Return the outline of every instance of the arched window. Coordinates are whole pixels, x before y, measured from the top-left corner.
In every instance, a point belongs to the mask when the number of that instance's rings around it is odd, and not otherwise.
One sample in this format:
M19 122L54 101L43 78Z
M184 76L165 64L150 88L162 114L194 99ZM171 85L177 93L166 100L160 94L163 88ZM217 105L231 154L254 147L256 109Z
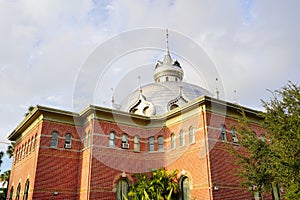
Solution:
M25 156L25 145L22 145L22 158L26 157Z
M116 198L118 200L125 200L124 195L127 199L128 198L128 194L129 184L128 180L125 178L120 179L117 183Z
M24 195L23 200L27 200L28 199L29 185L29 181L28 178L25 184L24 193Z
M140 149L140 145L139 138L140 137L136 136L134 138L134 151L138 151L139 153Z
M10 190L9 200L12 200L14 188L13 189L13 185Z
M71 143L72 137L70 133L67 133L65 137L65 141L64 148L69 149L71 149Z
M27 149L28 151L28 143L26 141L25 146L24 153L24 157L26 157L28 153Z
M115 147L115 132L110 132L109 139L109 147Z
M183 131L181 129L179 136L180 134L180 146L184 146L185 144L185 140Z
M235 132L234 126L232 129L232 139L234 143L238 143L238 138Z
M189 142L190 144L195 143L195 138L194 129L195 128L191 127L189 129Z
M122 135L122 143L128 143L128 135L124 133Z
M148 140L148 144L149 142L148 146L149 144L148 149L150 151L154 151L154 137L150 137Z
M163 151L164 149L164 140L163 136L159 136L158 139L158 151Z
M181 196L180 200L190 200L191 196L190 198L190 187L189 178L186 176L185 176L181 178L180 185L181 193L180 198Z
M226 128L224 124L222 124L221 127L221 137L222 141L227 141L226 136Z
M171 136L171 148L174 149L176 148L176 142L175 135L174 132Z
M172 104L170 107L170 110L177 109L175 108L180 107L176 104Z
M17 162L19 159L19 149L16 150L15 161Z
M28 153L31 153L32 145L32 139L29 139L28 146Z
M37 133L33 139L32 144L32 151L34 151L36 147L36 145Z
M122 135L122 148L124 149L128 149L129 148L128 139L128 135L124 133Z
M19 182L16 193L16 197L15 200L19 200L20 196L21 185Z
M50 143L50 147L57 148L58 144L58 133L54 131L53 133L52 131L52 137Z

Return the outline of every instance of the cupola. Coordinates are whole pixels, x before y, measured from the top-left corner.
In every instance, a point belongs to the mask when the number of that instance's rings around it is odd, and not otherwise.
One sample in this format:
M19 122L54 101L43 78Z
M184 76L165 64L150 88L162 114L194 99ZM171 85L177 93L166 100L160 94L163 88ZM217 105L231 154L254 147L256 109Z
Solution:
M166 53L164 57L163 61L157 61L154 72L154 78L155 82L159 83L159 82L178 81L182 81L184 73L181 67L179 62L176 59L174 62L170 55L168 43L168 29L166 29Z

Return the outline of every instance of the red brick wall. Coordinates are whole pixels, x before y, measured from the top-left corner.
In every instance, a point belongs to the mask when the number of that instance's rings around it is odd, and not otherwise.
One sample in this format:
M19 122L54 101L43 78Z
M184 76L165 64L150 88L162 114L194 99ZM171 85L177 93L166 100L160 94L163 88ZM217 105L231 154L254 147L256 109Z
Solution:
M214 200L235 199L237 200L242 199L253 199L253 195L251 193L241 189L239 185L239 178L237 177L238 167L234 163L234 158L229 152L228 144L233 145L237 148L239 148L238 143L236 144L232 143L232 127L238 127L238 123L237 119L231 118L209 113L207 113L207 127L209 145L209 149L210 165L212 185L213 198ZM221 132L221 125L224 124L226 128L226 142L222 141ZM252 124L252 127L259 136L263 130L256 124ZM235 132L238 132L237 128Z
M43 122L43 125L40 143L40 147L38 157L38 161L36 169L36 173L35 188L33 198L36 199L53 199L55 196L55 199L76 199L77 197L79 174L79 166L80 150L82 146L81 141L79 135L77 131L79 130L75 126L61 123L49 122ZM57 148L51 148L50 145L51 136L53 131L58 132L59 136ZM71 143L72 145L71 149L65 149L64 146L65 141L65 137L67 133L72 134L72 139ZM54 195L55 191L59 194Z
M238 123L235 119L214 114L198 112L200 113L181 120L166 127L154 127L132 126L97 120L86 121L83 127L78 127L68 124L45 121L36 126L17 143L16 151L21 149L37 133L36 150L25 155L13 164L10 186L14 185L14 194L20 181L22 185L21 193L24 189L25 182L29 177L30 183L30 189L29 198L40 199L101 199L106 200L115 199L116 181L124 175L132 182L132 174L147 172L153 169L164 167L170 171L179 170L178 181L182 176L186 176L190 179L191 193L191 199L240 199L251 199L253 195L238 188L238 178L233 174L237 171L232 162L232 158L226 150L226 145L221 140L221 124L225 124L227 130L226 135L228 143L232 142L231 128ZM58 148L50 148L51 134L56 130L59 134ZM64 149L65 136L68 132L72 135L72 149ZM116 148L108 147L110 131L114 131L116 135ZM152 135L155 140L155 152L148 152L148 139ZM121 149L123 132L128 135L129 149ZM140 143L140 152L134 152L134 135L139 135ZM164 151L158 152L158 136L164 136ZM194 127L195 135L195 143L189 143L189 127ZM87 132L90 132L90 145L84 148L82 142ZM179 133L181 129L185 135L185 146L180 146ZM176 135L176 149L171 149L171 133ZM258 135L263 131L258 125L252 125ZM54 192L59 193L54 196ZM215 185L218 189L214 190Z
M38 150L39 150L40 135L42 127L42 123L39 123L25 134L22 138L17 141L15 145L14 158L12 166L9 184L8 189L8 197L10 194L10 190L13 185L14 190L13 195L14 200L16 196L16 191L19 183L21 184L20 199L22 199L24 194L24 190L27 179L29 180L29 188L28 199L32 199L33 189L35 185L35 177L37 161ZM35 139L35 148L33 143ZM29 148L29 144L31 144ZM22 148L27 147L28 148Z

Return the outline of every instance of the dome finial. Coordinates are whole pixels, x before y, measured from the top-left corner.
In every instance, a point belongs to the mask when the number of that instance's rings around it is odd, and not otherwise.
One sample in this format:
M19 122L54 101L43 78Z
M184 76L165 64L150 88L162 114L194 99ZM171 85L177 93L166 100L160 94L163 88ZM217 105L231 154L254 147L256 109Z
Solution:
M141 94L142 92L142 87L141 80L141 76L138 76L139 82L139 90Z
M169 55L169 45L168 42L169 44L168 38L169 40L168 28L166 28L166 54Z
M113 88L111 88L112 94L111 100L111 104L112 108L115 102L114 97L114 92Z
M169 37L168 28L166 28L166 52L163 62L164 63L172 64L173 61L172 60L171 55L170 57L169 46Z
M218 78L216 78L216 98L219 99L219 95L218 82Z

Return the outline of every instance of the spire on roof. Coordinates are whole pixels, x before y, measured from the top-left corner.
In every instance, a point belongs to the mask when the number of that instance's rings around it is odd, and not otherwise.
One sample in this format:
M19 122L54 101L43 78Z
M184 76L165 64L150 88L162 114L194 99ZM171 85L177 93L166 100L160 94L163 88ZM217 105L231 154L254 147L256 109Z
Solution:
M170 57L169 46L169 39L168 41L169 37L168 30L166 27L166 54L164 58L163 63L168 63L172 64L173 61L172 60L171 55Z
M112 87L111 89L112 93L111 102L112 109L115 102L114 97L114 93L113 95L114 91Z
M142 87L141 80L141 76L138 76L139 82L139 90L141 94L142 92Z
M168 32L168 28L166 28L166 55L170 54L169 53L169 48L168 39L169 35Z

